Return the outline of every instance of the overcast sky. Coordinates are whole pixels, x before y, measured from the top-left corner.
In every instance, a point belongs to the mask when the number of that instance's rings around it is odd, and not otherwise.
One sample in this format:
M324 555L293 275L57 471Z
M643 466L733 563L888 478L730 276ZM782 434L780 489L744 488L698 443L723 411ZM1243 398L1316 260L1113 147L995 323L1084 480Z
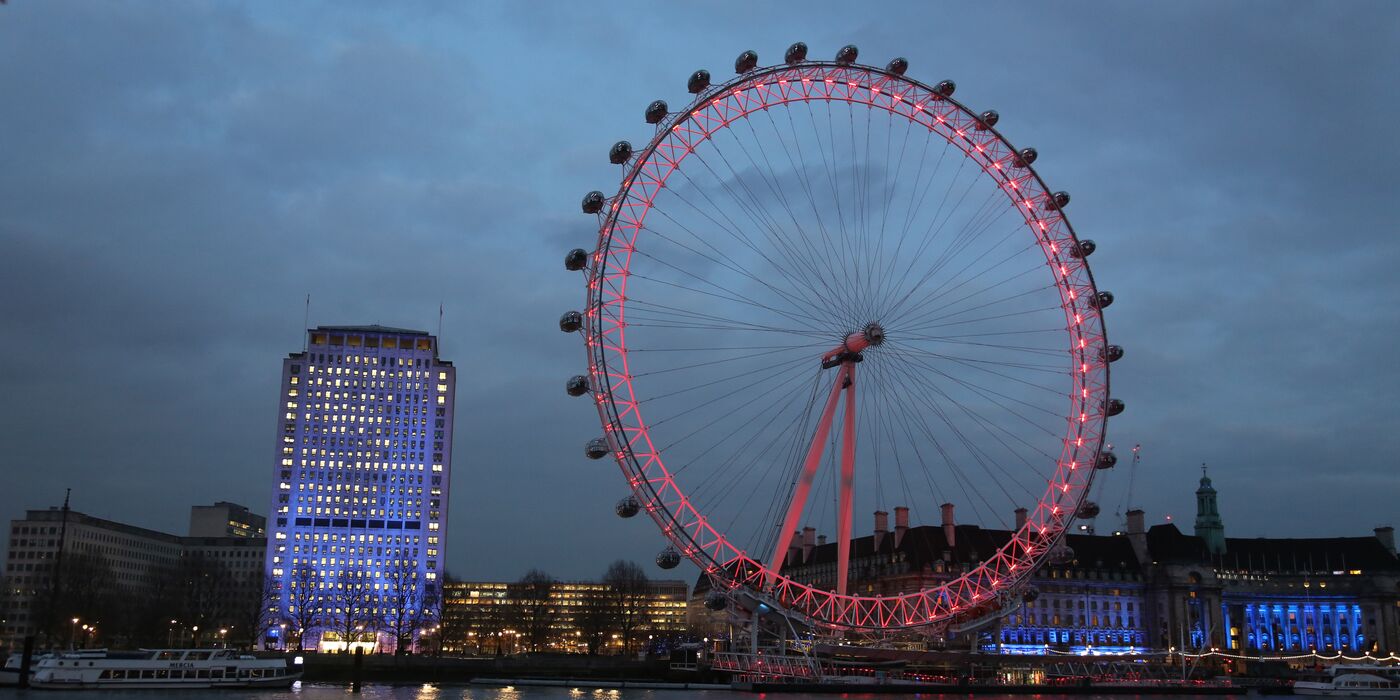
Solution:
M686 76L701 66L725 78L738 52L754 48L766 66L798 39L822 59L855 42L865 63L906 55L912 78L957 80L959 100L1001 112L1000 131L1041 153L1037 167L1053 188L1071 191L1074 228L1099 243L1094 276L1118 298L1107 316L1111 339L1128 350L1113 372L1113 390L1129 407L1109 428L1120 453L1144 445L1133 498L1158 523L1169 514L1189 527L1200 463L1209 462L1229 536L1357 536L1400 518L1400 232L1395 224L1400 10L1394 2L968 3L513 3L10 2L0 10L0 431L0 520L59 503L70 486L76 510L148 527L183 533L190 505L230 499L266 513L271 495L280 358L301 348L306 294L312 324L382 324L435 331L444 304L442 354L460 367L448 568L460 577L512 579L536 565L560 577L597 577L613 558L649 560L664 543L647 519L619 520L611 511L626 485L614 465L582 459L582 442L598 433L596 412L562 393L563 379L584 369L582 343L557 331L558 314L581 304L580 278L561 269L564 250L592 243L594 220L577 212L584 191L616 189L619 174L605 156L613 140L646 141L642 111L653 98L684 104ZM1123 462L1104 488L1102 530L1123 500L1129 474Z

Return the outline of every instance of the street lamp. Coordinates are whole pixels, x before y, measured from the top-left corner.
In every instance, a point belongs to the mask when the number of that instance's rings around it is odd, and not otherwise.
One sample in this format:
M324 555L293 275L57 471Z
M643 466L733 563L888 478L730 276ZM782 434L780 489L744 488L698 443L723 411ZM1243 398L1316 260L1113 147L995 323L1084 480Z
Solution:
M226 640L226 636L228 632L228 628L221 628L219 631L221 648L227 648Z
M79 622L79 618L74 616L71 620L70 633L70 649L74 646L76 635L77 626Z
M199 626L195 624L192 628L192 646L198 647L198 636Z
M287 624L285 623L279 623L279 640L283 651L287 650L286 634Z

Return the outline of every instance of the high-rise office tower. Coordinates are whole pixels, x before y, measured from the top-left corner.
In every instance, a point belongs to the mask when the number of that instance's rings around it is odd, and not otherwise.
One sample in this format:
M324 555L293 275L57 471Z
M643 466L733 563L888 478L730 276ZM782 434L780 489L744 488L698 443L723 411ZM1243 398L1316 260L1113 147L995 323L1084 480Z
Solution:
M420 631L431 627L445 562L455 386L455 367L438 357L438 339L424 332L377 326L319 326L308 331L306 349L284 359L278 404L273 498L269 516L267 566L275 597L267 646L347 650L361 645L369 651L413 643Z

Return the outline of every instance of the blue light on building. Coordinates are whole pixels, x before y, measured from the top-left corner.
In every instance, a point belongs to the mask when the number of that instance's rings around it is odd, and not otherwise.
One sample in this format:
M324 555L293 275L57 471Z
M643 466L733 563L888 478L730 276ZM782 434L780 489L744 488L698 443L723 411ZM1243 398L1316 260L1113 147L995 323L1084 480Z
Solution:
M308 331L307 348L284 359L278 411L274 489L267 558L268 573L278 588L276 620L267 642L281 645L283 638L333 648L329 642L373 646L394 638L381 634L399 609L413 608L418 621L439 587L445 557L456 369L438 357L438 339L424 332L375 326L322 326ZM304 634L292 634L305 623ZM354 587L356 601L347 601ZM279 634L283 623L290 634Z

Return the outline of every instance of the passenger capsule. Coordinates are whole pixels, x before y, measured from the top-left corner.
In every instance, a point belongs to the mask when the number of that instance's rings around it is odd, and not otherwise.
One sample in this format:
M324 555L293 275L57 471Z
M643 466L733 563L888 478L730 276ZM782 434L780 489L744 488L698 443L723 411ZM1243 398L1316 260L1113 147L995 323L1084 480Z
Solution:
M1071 257L1078 258L1086 258L1093 254L1096 250L1096 245L1093 240L1087 239L1077 241L1071 248L1070 253Z
M609 155L610 162L614 164L624 164L630 159L633 151L632 146L628 141L623 140L615 143L610 150Z
M838 64L847 65L854 63L858 56L858 48L854 45L847 45L839 49L836 55L835 60Z
M1109 399L1105 405L1105 414L1108 416L1115 416L1120 414L1125 410L1125 406L1124 402L1118 399Z
M1064 565L1072 563L1075 560L1076 554L1073 549L1066 545L1060 544L1049 553L1049 563L1057 565Z
M566 255L564 261L566 269L572 271L582 270L587 265L588 257L588 252L581 248L576 248L569 251Z
M586 194L581 203L582 211L586 214L597 214L602 210L606 200L604 194L600 191L594 190Z
M657 124L666 118L668 114L668 104L663 100L656 100L649 104L645 112L645 121L649 124Z
M1040 593L1038 589L1034 587L1027 587L1022 593L1022 600L1027 603L1031 603L1038 599Z
M669 570L674 568L680 564L680 554L672 547L668 546L657 555L655 561L658 567Z
M630 518L636 515L640 510L640 504L634 496L630 495L616 502L615 511L620 518Z
M701 69L694 72L690 77L687 84L688 91L693 94L697 94L703 91L710 86L711 76L707 70Z
M898 57L891 60L886 67L886 71L901 76L905 74L909 65L907 59L902 57Z
M942 80L933 88L933 92L937 95L944 98L953 96L956 86L955 82L950 80Z
M1124 354L1124 351L1122 347L1117 345L1109 345L1101 351L1101 359L1102 359L1110 363L1115 362L1122 358Z
M707 609L717 611L725 609L728 605L728 597L719 591L712 591L705 596L704 605Z
M566 393L571 396L581 396L589 392L590 388L588 377L585 375L573 375L566 383Z
M1096 469L1107 469L1112 468L1116 465L1117 459L1116 454L1111 451L1106 450L1101 452L1095 466Z
M1019 151L1014 158L1014 164L1018 167L1027 167L1036 161L1038 157L1038 152L1033 148L1027 147Z
M805 61L808 53L808 48L806 44L802 42L796 42L787 49L784 56L785 63L789 65L794 65Z
M1053 211L1060 210L1070 202L1070 195L1066 192L1060 191L1046 196L1044 207L1046 210Z
M986 130L996 125L999 120L999 114L993 110L989 110L982 112L975 127L978 130Z
M592 439L586 444L585 453L588 458L596 460L607 456L611 451L606 439L601 437Z
M1111 292L1105 291L1100 291L1096 295L1089 298L1089 302L1090 306L1101 310L1111 305L1114 300L1114 296Z
M747 50L742 53L736 58L735 65L735 74L742 74L751 71L757 66L758 60L758 56L756 52L752 50Z
M582 326L582 315L576 311L569 311L562 315L559 322L559 326L561 331L568 333L577 332Z
M1093 519L1099 514L1101 510L1098 504L1094 502L1086 501L1080 507L1077 512L1077 517L1081 519Z

